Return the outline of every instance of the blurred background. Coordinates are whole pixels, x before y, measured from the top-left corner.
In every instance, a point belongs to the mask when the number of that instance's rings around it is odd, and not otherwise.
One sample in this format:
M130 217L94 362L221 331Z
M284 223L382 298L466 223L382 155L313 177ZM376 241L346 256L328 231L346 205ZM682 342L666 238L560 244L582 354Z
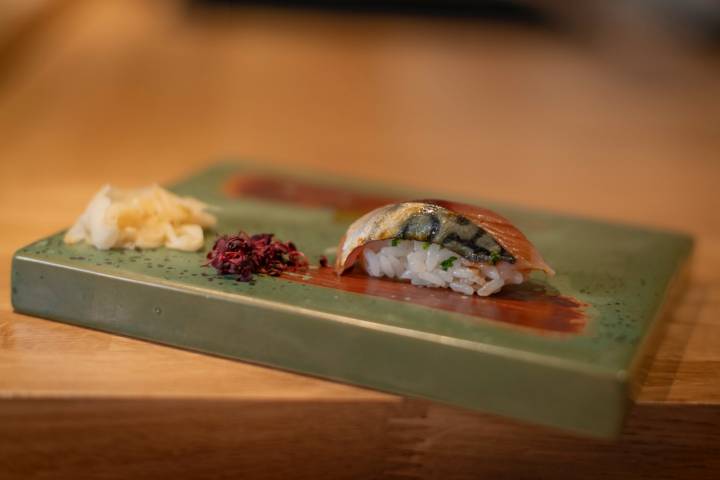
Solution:
M27 199L26 207L43 213L42 221L24 214L2 219L3 232L22 224L41 235L68 225L103 181L129 186L172 181L217 160L236 158L437 190L559 211L687 230L717 244L720 234L718 183L720 179L720 3L711 0L529 1L260 2L157 0L1 0L0 11L0 201ZM17 246L31 240L26 227Z

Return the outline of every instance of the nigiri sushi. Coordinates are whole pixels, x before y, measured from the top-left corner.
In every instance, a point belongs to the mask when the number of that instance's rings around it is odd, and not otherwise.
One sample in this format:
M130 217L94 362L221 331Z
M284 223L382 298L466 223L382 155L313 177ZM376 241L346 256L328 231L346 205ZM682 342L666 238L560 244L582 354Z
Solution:
M519 284L526 281L530 272L537 270L552 276L554 272L524 234L503 217L487 209L466 204L441 200L419 200L386 205L369 212L351 224L338 247L335 266L336 274L341 275L357 263L370 276L405 280L419 286L448 288L466 295L487 296L499 291L505 284Z

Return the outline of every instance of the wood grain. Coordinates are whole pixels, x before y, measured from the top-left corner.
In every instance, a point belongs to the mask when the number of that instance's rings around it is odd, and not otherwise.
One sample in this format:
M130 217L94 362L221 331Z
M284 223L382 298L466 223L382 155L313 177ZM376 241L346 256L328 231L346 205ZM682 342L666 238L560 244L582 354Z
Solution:
M78 1L38 33L25 53L6 66L0 98L0 302L0 478L164 478L173 475L195 478L532 478L716 478L720 469L720 223L717 183L720 178L720 83L715 66L708 63L680 71L664 63L650 79L582 46L542 31L459 20L336 15L246 8L237 13L199 14L176 2ZM434 190L447 188L448 170L453 171L453 192L569 213L688 231L698 239L688 290L675 311L622 438L616 443L596 442L514 422L114 336L14 314L9 301L9 262L14 249L70 224L91 195L105 181L124 186L171 181L227 155Z
M694 411L678 405L647 405L642 413L630 417L624 437L615 443L584 439L493 417L411 400L397 402L377 401L257 400L240 402L215 399L115 399L6 400L0 410L2 455L0 469L9 478L133 478L255 478L346 479L367 478L396 479L438 478L443 479L497 478L501 479L654 478L713 479L720 467L720 446L717 441L720 411L716 406L696 406Z

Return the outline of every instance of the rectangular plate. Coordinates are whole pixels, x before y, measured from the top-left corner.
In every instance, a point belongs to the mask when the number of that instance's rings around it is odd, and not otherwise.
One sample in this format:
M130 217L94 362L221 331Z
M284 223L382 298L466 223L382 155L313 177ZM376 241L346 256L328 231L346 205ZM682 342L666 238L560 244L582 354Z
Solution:
M649 353L648 340L657 329L662 303L693 247L688 236L484 203L511 219L532 240L558 274L550 279L536 273L527 285L511 287L491 298L467 297L445 289L430 289L354 274L338 278L328 269L314 268L306 274L285 275L281 278L259 277L251 284L217 276L203 264L205 252L189 253L163 249L144 251L99 251L87 245L63 245L61 232L17 251L12 261L12 302L17 311L78 325L406 395L410 395L605 437L617 435L629 404L631 387L639 380L641 360ZM282 174L241 164L220 164L172 187L178 194L191 195L217 207L218 232L274 232L281 240L293 240L313 263L340 238L351 221L370 208L395 200L430 196L422 193L365 185L319 176ZM215 238L211 233L206 240L206 252Z

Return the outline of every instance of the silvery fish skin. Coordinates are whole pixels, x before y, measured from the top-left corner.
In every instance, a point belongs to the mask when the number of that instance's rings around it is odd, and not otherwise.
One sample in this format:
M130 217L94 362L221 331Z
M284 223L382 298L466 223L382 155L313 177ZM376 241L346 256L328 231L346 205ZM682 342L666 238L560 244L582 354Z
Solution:
M439 199L424 199L383 206L368 213L354 222L340 242L335 265L336 273L341 274L354 264L363 248L369 242L397 238L439 243L474 263L494 263L499 260L514 263L515 269L525 273L535 270L544 271L548 276L555 273L524 234L507 219L493 211L473 205Z
M467 217L435 203L424 201L411 201L383 206L370 212L354 222L349 228L339 248L335 269L340 273L350 266L354 261L352 255L358 248L371 241L393 239L412 240L435 243L455 252L471 262L480 263L495 263L500 260L515 264L516 258L509 252L487 231Z

